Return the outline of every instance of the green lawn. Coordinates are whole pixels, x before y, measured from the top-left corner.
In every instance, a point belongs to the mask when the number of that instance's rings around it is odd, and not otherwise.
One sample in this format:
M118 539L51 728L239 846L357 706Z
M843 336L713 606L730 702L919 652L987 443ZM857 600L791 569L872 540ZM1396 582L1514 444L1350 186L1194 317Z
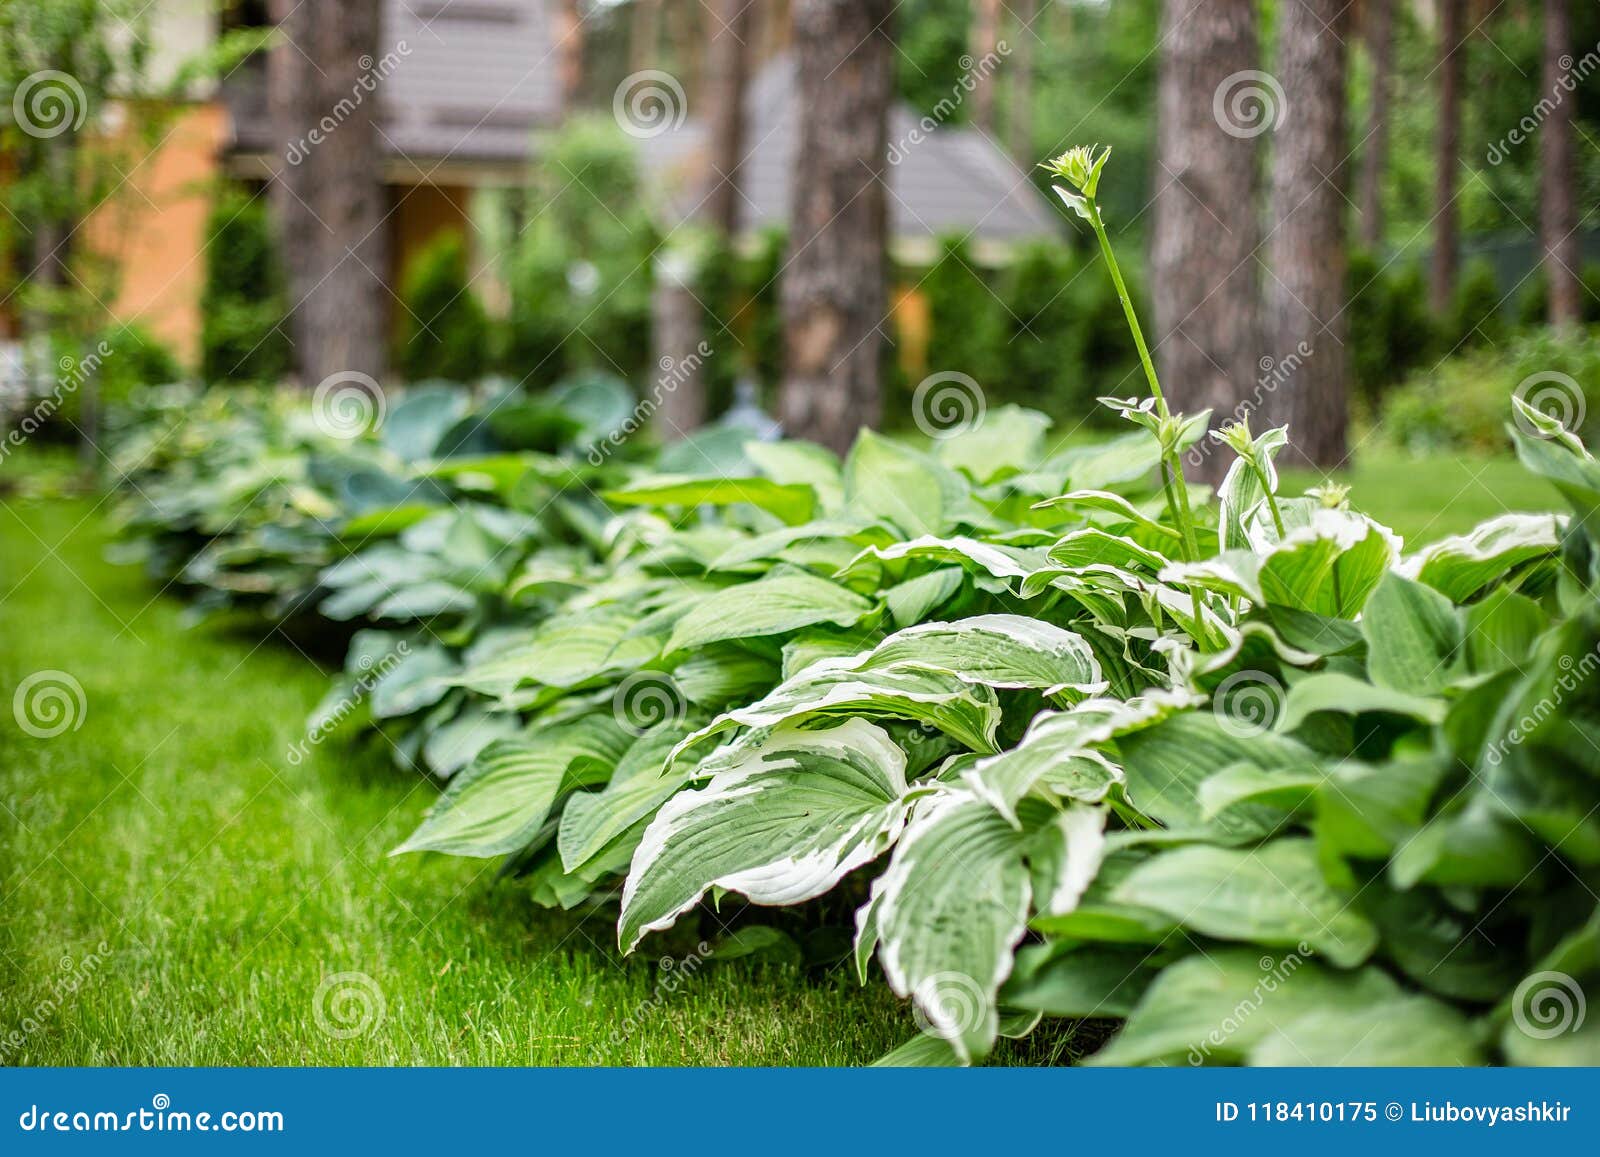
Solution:
M658 944L647 959L621 963L606 919L579 920L533 907L514 884L495 884L495 863L385 855L418 821L435 789L374 753L357 759L330 742L295 767L285 757L323 688L323 675L289 647L211 628L183 629L178 602L159 597L137 570L104 563L105 522L87 500L0 501L0 687L6 700L0 733L0 1064L855 1064L873 1061L916 1031L908 1013L877 983L863 991L843 972L820 976L744 961L706 964L656 1000L661 954L682 955L691 945ZM25 735L8 709L20 681L39 670L66 671L82 685L86 706L80 727L50 739ZM369 1030L341 1038L318 1026L318 987L338 973L366 974L325 992L323 1021L340 1031L383 1007Z
M707 964L666 993L658 958L692 946L663 940L646 960L620 961L608 921L543 912L485 865L443 857L389 859L386 854L419 819L435 788L372 752L357 756L330 741L297 766L286 759L325 676L288 645L215 626L185 630L180 603L156 593L138 570L105 563L105 512L84 498L0 499L0 685L8 704L21 681L41 671L67 672L84 689L80 727L46 739L25 734L13 714L0 720L0 1064L855 1064L873 1060L912 1034L911 1016L876 983L863 991L842 971L819 975L741 961ZM1371 455L1348 477L1357 506L1392 524L1414 545L1509 509L1553 509L1555 495L1508 460L1413 460ZM1063 1061L1077 1051L1069 1029L1000 1053L1009 1062Z

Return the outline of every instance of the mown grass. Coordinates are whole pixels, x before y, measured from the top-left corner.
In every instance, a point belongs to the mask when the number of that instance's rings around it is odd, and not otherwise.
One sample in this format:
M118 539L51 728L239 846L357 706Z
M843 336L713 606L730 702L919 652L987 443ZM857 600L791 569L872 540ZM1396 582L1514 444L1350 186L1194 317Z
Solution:
M79 728L45 740L24 734L11 714L0 713L0 1064L860 1064L880 1056L912 1034L912 1020L878 983L861 990L845 971L809 972L743 961L706 964L665 993L660 955L682 956L697 937L659 943L650 959L622 961L605 918L584 920L535 908L513 883L496 883L493 863L385 855L419 819L435 789L371 751L357 755L330 741L297 765L286 759L324 685L324 674L286 643L212 627L185 629L177 601L159 596L138 570L107 564L105 511L88 499L25 498L0 496L0 711L26 676L64 670L82 685L86 706ZM1347 477L1355 503L1418 545L1504 511L1554 509L1555 495L1507 459L1413 459L1369 453ZM999 1051L1003 1063L1066 1063L1105 1032L1093 1025L1079 1038L1069 1027ZM353 986L325 987L338 974L362 974ZM1297 473L1294 488L1320 480Z
M822 975L744 961L704 964L657 998L661 955L688 949L665 941L645 960L621 961L605 918L583 920L533 907L514 883L494 884L496 864L385 855L419 819L435 789L373 752L357 757L328 742L296 767L285 757L323 688L323 675L287 645L204 627L185 630L176 601L159 597L138 570L104 562L105 521L88 500L0 501L0 844L0 1064L860 1064L879 1057L915 1032L911 1016L877 984L861 990L843 970ZM66 671L84 688L82 726L46 740L23 733L10 710L21 679L42 670ZM323 995L324 1021L336 1031L373 1022L355 1036L335 1036L318 1024L318 985L340 972L372 978Z

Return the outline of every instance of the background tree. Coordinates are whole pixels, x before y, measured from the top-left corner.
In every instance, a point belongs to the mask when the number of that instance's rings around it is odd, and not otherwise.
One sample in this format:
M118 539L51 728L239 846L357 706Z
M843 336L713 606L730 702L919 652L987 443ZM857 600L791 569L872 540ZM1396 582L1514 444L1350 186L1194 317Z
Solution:
M786 357L780 416L790 435L811 438L841 452L848 447L859 427L876 425L881 415L880 354L886 312L887 216L885 179L888 113L893 90L892 0L794 0L794 26L799 106L809 114L801 118L798 164L793 177L790 257L782 285Z
M1368 250L1376 249L1384 235L1383 180L1388 151L1389 116L1394 54L1394 0L1366 0L1363 19L1370 74L1368 118L1362 149L1359 201L1361 244Z
M1549 288L1549 320L1552 325L1576 325L1581 317L1583 287L1579 276L1580 255L1575 197L1574 126L1576 94L1563 87L1570 78L1572 35L1569 0L1543 0L1543 91L1553 106L1541 129L1540 148L1541 174L1540 225L1543 268ZM1566 55L1570 66L1564 70L1561 62Z
M986 134L992 136L995 128L995 93L996 87L994 71L983 65L997 51L1000 35L1002 0L971 0L972 24L970 43L971 76L974 86L972 94L972 124Z
M1465 0L1438 0L1439 26L1437 74L1438 101L1434 161L1434 242L1430 279L1430 303L1436 316L1444 317L1452 306L1457 278L1459 241L1459 211L1456 203L1462 114L1462 85L1466 55L1462 47Z
M1039 20L1038 0L1012 0L1011 9L1015 18L1015 28L1009 43L1010 53L1009 74L1010 78L1007 132L1011 154L1018 164L1027 169L1035 161L1033 141L1033 113L1034 47L1041 34L1034 26Z
M1257 325L1255 127L1243 123L1227 89L1239 83L1237 74L1257 67L1256 11L1253 0L1167 0L1164 11L1158 100L1157 191L1151 257L1156 349L1162 378L1177 410L1195 411L1210 406L1223 415L1244 399L1256 375ZM1200 471L1206 478L1221 473L1224 455L1209 455Z
M1346 453L1347 400L1345 196L1342 188L1345 147L1347 0L1284 0L1279 10L1275 71L1283 90L1287 114L1273 136L1268 255L1270 274L1264 282L1266 348L1281 363L1294 354L1301 362L1276 393L1266 400L1266 425L1289 424L1292 452L1306 462L1325 468L1340 465Z

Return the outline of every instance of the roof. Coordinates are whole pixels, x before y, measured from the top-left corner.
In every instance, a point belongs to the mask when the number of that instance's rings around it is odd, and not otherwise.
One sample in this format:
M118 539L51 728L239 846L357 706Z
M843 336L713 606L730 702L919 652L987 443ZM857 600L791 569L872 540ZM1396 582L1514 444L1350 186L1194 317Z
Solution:
M1060 219L1042 199L1029 177L992 140L977 130L957 125L934 126L907 104L896 103L889 117L888 212L892 237L900 243L932 240L953 233L971 233L975 241L1008 243L1060 235ZM792 175L800 137L794 60L786 54L776 57L753 78L747 89L745 138L750 153L740 167L740 232L788 224ZM704 171L707 129L701 120L689 117L678 126L641 142L642 159L648 171L669 190L669 216L674 223L695 211L697 175Z
M373 65L385 149L392 155L414 161L519 162L527 157L533 131L558 123L562 116L559 70L551 20L544 0L384 0L380 37L384 52ZM253 61L224 84L224 95L234 122L236 151L265 154L285 146L271 132L263 61Z

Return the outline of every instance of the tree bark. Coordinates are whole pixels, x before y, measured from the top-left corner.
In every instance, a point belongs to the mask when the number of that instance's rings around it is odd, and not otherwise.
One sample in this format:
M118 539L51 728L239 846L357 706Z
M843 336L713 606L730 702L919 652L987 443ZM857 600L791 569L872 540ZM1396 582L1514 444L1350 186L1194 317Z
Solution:
M1272 230L1268 240L1269 269L1264 295L1267 348L1274 365L1259 364L1275 388L1264 399L1262 426L1289 425L1291 454L1302 462L1325 468L1340 465L1346 454L1346 244L1341 166L1345 153L1346 50L1344 45L1346 0L1286 0L1280 8L1276 68L1290 113L1274 136L1270 201Z
M1230 110L1217 104L1219 91L1225 102L1231 77L1257 66L1257 28L1254 0L1167 0L1164 10L1158 97L1157 172L1151 259L1156 346L1164 386L1176 409L1192 412L1211 407L1219 419L1248 398L1256 377L1257 315L1256 129L1228 127ZM1195 476L1215 482L1227 468L1223 455L1204 451L1189 462Z
M887 232L886 186L887 120L893 89L892 0L794 0L794 21L799 107L804 109L793 179L790 247L782 294L786 365L781 401L781 419L791 436L810 438L843 453L860 427L877 424L881 407L879 364L886 310Z
M1008 133L1011 152L1015 161L1026 170L1039 159L1033 155L1033 79L1035 38L1038 34L1033 27L1037 18L1037 0L1013 0L1012 7L1016 20L1016 33L1011 47L1010 78L1010 107L1008 117Z
M328 229L321 247L319 281L308 303L319 319L313 350L306 363L308 381L317 382L336 372L359 372L381 382L386 369L389 257L387 238L387 197L382 172L383 157L378 129L378 108L382 82L372 79L373 62L380 53L380 0L341 0L336 4L319 5L317 10L318 64L322 71L320 90L324 115L342 116L327 140L313 152L309 163L320 163L314 208Z
M302 0L270 0L269 14L280 35L267 57L267 84L269 117L279 150L273 158L274 172L269 194L289 296L287 322L295 372L303 382L319 380L308 376L307 360L316 348L315 314L310 298L317 283L318 255L327 230L312 208L317 196L315 151L301 146L319 115L319 82L310 58L315 49L315 6Z
M1543 96L1555 103L1543 126L1541 137L1541 233L1545 272L1549 286L1549 322L1555 326L1576 326L1581 319L1582 287L1578 271L1580 260L1575 199L1574 132L1575 83L1571 73L1571 18L1569 0L1544 0Z
M559 0L554 25L559 66L562 107L569 115L580 106L585 72L585 32L579 0Z
M655 66L659 53L660 23L660 0L633 0L634 12L629 31L629 46L631 71L638 72Z
M995 81L992 73L984 62L992 59L997 50L1000 32L1001 0L972 0L972 26L970 40L971 73L974 81L972 112L972 124L985 133L992 136L995 125Z
M704 309L689 285L694 271L676 265L670 257L658 260L652 302L652 328L657 376L653 393L657 405L654 420L658 436L664 443L680 439L704 424L706 404L705 376L699 351L704 335Z
M1366 19L1366 40L1371 69L1368 124L1362 159L1360 200L1360 237L1363 247L1373 251L1381 244L1384 233L1382 186L1388 151L1389 117L1393 64L1393 0L1367 0Z
M1434 244L1430 281L1430 303L1435 315L1444 316L1451 307L1457 279L1459 238L1459 219L1456 205L1464 54L1461 44L1465 0L1439 0L1440 32L1438 72L1438 118L1435 136Z
M743 159L745 134L744 103L753 20L751 0L721 0L712 11L706 101L710 149L706 177L705 216L713 226L731 237L737 233L740 199L738 172Z

